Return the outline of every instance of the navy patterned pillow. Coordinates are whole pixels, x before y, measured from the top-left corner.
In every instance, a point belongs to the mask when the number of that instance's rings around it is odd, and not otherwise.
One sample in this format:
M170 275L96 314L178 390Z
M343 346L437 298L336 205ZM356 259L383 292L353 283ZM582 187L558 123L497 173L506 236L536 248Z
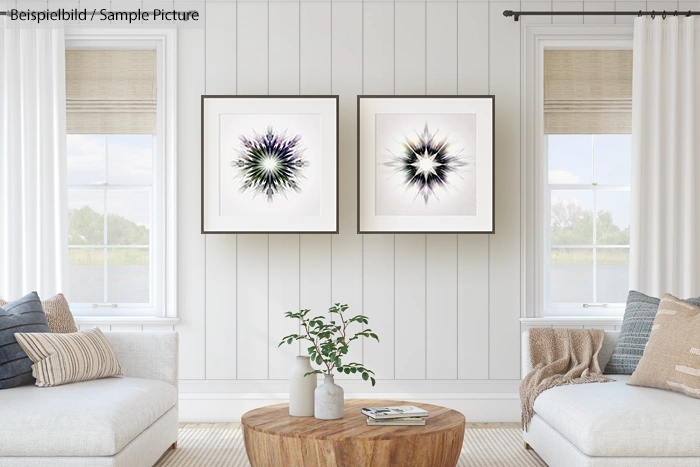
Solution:
M32 362L17 341L14 334L18 332L28 332L49 333L50 331L40 299L35 291L17 300L6 304L0 308L0 390L25 385L34 384L35 380L32 375Z
M642 356L650 335L655 317L661 300L633 290L629 293L619 338L610 360L603 373L630 375L634 372ZM696 306L700 306L700 297L687 299L685 301Z

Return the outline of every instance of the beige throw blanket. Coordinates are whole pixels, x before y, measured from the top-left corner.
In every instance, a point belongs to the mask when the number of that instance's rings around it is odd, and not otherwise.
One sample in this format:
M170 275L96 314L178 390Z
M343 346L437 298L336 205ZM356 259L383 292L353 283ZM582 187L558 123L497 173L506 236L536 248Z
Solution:
M598 356L604 337L604 331L597 329L569 329L535 328L529 331L530 357L533 370L525 376L520 386L521 416L523 430L526 431L533 415L533 409L536 398L547 389L565 385L598 382L610 382L615 380L603 376L598 361Z

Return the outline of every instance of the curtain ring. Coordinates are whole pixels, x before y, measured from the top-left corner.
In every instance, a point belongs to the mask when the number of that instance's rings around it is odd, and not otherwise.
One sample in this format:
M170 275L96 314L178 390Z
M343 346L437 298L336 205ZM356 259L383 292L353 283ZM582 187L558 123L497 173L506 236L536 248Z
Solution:
M691 10L689 10L686 16L687 17L691 17Z
M666 19L666 10L664 10L662 15L662 19Z
M640 9L638 13L638 17L642 17L643 16L642 14L642 10Z
M674 17L677 17L678 15L678 10L675 10L674 13Z
M652 20L655 19L655 10L653 10L651 14L651 18Z

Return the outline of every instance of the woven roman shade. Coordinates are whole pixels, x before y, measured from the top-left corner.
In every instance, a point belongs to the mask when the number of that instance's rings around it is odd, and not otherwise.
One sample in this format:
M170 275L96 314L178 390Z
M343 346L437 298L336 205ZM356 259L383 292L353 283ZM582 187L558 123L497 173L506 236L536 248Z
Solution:
M544 133L549 134L631 134L632 84L632 50L544 50Z
M156 50L67 50L66 58L67 133L72 134L156 134Z

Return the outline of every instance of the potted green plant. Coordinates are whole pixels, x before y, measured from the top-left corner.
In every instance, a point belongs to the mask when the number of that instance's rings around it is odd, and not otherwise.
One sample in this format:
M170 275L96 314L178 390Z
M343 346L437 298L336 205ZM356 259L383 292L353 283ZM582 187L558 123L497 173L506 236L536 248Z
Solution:
M291 344L296 341L302 340L307 341L311 344L307 349L308 354L311 361L323 368L305 372L303 378L319 374L324 374L324 383L315 389L314 398L314 417L321 419L338 419L343 417L344 405L344 392L342 388L334 383L334 370L340 373L361 375L362 379L371 382L373 387L376 383L373 372L360 363L343 361L348 352L351 343L361 338L370 338L379 341L378 337L370 328L362 329L358 332L350 332L349 326L355 323L361 325L368 325L370 319L360 314L346 320L344 313L349 308L347 304L337 303L329 308L329 316L320 315L309 319L310 310L306 309L295 313L289 312L285 313L285 317L299 320L301 328L301 334L291 334L283 338L278 347L284 344Z

